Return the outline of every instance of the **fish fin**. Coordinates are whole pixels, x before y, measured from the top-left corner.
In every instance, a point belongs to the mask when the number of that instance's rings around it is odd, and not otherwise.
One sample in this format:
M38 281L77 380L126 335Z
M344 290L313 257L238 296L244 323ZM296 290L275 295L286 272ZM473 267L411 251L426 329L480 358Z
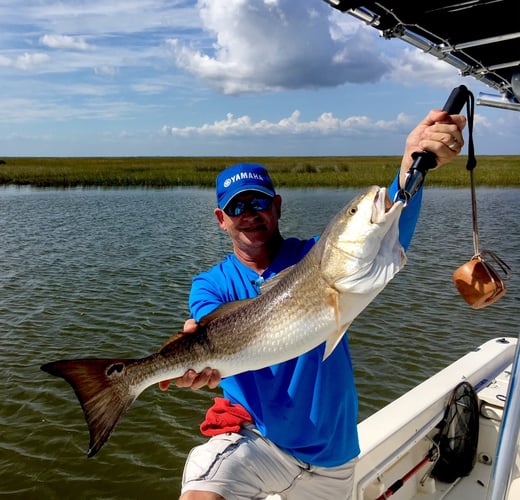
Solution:
M296 266L294 265L288 267L281 271L271 278L270 278L263 282L260 286L260 293L263 294L267 292L277 285L280 281L286 277L289 272Z
M222 316L229 314L255 300L255 297L225 303L221 305L212 312L205 316L198 322L201 327L205 327L208 323ZM260 286L260 293L263 294L270 290L277 285L280 280L284 279L294 266L294 265L283 270L273 277L263 282ZM173 341L179 336L177 335L169 339Z
M345 331L350 325L350 322L346 325L340 325L340 316L339 297L339 293L333 289L328 290L328 298L330 302L333 309L336 329L333 333L326 341L325 352L324 351L323 361L332 353L340 341L343 336Z
M199 322L200 327L206 326L210 322L222 316L229 314L242 307L256 298L249 298L251 299L246 299L229 302L223 304L216 309L212 312L202 318Z
M138 395L133 393L123 376L130 360L108 359L82 359L80 360L67 360L54 362L43 365L41 369L46 372L64 379L72 386L81 405L90 434L88 457L94 456L101 448L108 439L119 420L131 405Z
M192 334L196 332L178 332L171 337L165 342L163 344L160 348L158 352L161 352L169 349L173 343L174 343L185 336Z
M222 316L229 314L242 307L253 300L254 298L246 299L229 302L223 304L207 315L202 318L198 323L198 329L193 332L178 332L171 337L163 344L159 350L161 352L170 349L172 345L184 337L189 335L193 335L204 330L208 323Z
M337 346L346 331L350 326L351 323L347 323L347 324L343 326L341 330L334 331L334 334L329 337L326 342L325 350L323 358L324 362L334 350Z

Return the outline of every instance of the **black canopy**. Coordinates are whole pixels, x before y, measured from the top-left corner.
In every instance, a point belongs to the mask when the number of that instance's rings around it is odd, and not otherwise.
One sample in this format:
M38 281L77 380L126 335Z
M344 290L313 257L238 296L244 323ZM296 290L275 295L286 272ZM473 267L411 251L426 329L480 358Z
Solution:
M520 110L520 0L408 0L404 1L396 0L365 1L353 0L324 0L331 6L341 11L353 15L381 32L385 38L399 38L419 48L456 67L463 76L471 76L481 81L499 93L494 96L482 95L478 103L497 107Z

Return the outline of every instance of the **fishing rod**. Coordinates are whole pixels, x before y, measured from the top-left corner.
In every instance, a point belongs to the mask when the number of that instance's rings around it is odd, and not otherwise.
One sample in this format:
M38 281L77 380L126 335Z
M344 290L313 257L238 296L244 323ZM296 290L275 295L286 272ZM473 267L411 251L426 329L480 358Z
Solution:
M475 465L479 430L479 409L478 398L472 386L466 381L462 381L452 390L442 419L437 426L439 430L435 437L431 440L433 444L425 456L407 472L388 487L376 500L384 500L392 496L397 492L421 469L428 463L433 463L432 468L423 476L422 483L429 474L443 482L452 483L456 480L469 474Z
M377 497L376 500L384 500L395 494L400 488L424 466L428 463L437 461L438 455L438 447L433 446L429 451L427 455L417 464L405 474L400 478L395 481L390 487L386 489L384 493Z

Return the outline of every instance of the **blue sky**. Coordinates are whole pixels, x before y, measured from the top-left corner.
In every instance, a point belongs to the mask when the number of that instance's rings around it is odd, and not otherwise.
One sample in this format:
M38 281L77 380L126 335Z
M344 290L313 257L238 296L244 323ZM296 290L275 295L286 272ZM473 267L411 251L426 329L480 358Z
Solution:
M383 40L376 30L318 0L46 0L3 0L0 4L0 156L167 156L392 155L401 153L407 132L432 108L441 108L452 88L462 83L475 94L492 91L472 78L460 78L456 70L397 40ZM520 154L520 113L476 106L475 143L477 154Z

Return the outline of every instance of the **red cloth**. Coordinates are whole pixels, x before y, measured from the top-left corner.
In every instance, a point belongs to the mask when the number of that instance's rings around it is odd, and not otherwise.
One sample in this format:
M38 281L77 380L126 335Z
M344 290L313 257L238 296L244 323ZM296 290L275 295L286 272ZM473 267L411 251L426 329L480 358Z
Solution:
M244 423L253 423L252 417L242 405L238 404L232 404L228 399L222 398L214 398L215 404L208 409L205 419L200 426L201 433L206 436L213 436L230 432L238 432Z

